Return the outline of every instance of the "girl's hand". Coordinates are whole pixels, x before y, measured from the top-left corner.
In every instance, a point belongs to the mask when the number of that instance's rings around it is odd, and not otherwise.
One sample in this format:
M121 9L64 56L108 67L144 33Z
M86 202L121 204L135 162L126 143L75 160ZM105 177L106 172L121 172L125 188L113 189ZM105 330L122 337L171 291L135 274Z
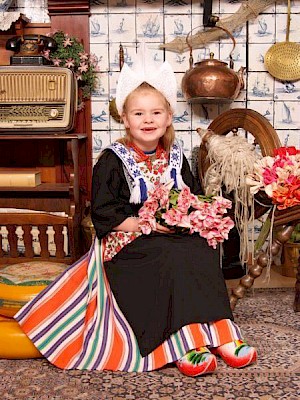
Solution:
M160 223L156 223L156 227L155 231L161 233L174 233L174 229L171 229L159 224Z

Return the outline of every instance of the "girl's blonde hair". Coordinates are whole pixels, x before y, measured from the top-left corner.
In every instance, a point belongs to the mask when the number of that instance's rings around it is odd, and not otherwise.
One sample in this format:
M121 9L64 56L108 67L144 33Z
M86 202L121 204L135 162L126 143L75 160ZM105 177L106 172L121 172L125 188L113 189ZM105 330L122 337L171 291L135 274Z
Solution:
M145 91L151 91L160 93L161 95L165 100L168 111L171 111L170 105L162 93L160 92L152 86L145 82L144 82L130 93L127 97L124 103L123 112L126 112L126 105L131 95ZM160 138L159 143L168 153L175 139L175 131L172 123L166 130L166 133ZM119 142L123 144L126 145L132 141L130 131L127 127L126 129L126 133L125 137L118 139L118 143Z

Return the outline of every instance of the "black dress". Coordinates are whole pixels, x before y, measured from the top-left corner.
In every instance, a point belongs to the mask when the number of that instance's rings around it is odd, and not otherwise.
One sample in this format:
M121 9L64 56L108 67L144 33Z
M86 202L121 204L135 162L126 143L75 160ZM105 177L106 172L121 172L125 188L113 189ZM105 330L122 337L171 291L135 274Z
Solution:
M109 261L104 263L109 283L120 308L134 331L142 356L149 354L172 334L187 324L211 322L223 319L233 319L225 283L219 261L219 251L214 249L207 244L206 240L197 235L162 234L153 232L149 235L142 235L123 248ZM123 169L122 161L110 150L106 150L99 159L93 170L92 205L92 219L98 239L102 238L128 217L138 215L138 209L142 206L129 203L130 192ZM183 180L195 194L201 193L200 185L193 176L185 157L181 171Z

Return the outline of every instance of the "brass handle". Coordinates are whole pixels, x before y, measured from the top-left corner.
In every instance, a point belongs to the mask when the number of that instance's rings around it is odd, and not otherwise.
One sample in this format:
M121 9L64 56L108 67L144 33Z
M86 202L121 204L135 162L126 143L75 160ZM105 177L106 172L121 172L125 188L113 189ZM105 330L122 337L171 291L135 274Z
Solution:
M225 28L218 26L213 27L219 29L220 29L227 33L227 34L231 39L233 43L233 47L229 54L230 64L230 68L233 69L234 67L233 59L232 54L235 48L236 44L235 38L234 37L231 32L230 32ZM194 28L187 34L186 38L186 42L190 50L189 64L190 68L190 70L193 66L192 46L189 41L189 37L194 30L195 29L197 29L201 26L198 26Z

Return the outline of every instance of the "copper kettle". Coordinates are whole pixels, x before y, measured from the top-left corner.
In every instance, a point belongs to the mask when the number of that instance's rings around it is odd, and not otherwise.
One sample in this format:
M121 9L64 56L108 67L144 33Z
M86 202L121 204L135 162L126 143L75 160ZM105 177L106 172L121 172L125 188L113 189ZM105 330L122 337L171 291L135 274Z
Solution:
M192 46L189 44L187 35L187 42L190 48L190 68L183 77L182 82L182 88L183 94L188 103L230 103L236 99L240 92L244 87L244 78L243 78L245 67L241 67L238 72L234 72L232 53L235 47L235 39L226 29L219 27L221 29L225 31L231 38L234 44L229 56L230 60L230 68L226 62L214 59L214 53L210 53L210 58L197 63L193 66Z

